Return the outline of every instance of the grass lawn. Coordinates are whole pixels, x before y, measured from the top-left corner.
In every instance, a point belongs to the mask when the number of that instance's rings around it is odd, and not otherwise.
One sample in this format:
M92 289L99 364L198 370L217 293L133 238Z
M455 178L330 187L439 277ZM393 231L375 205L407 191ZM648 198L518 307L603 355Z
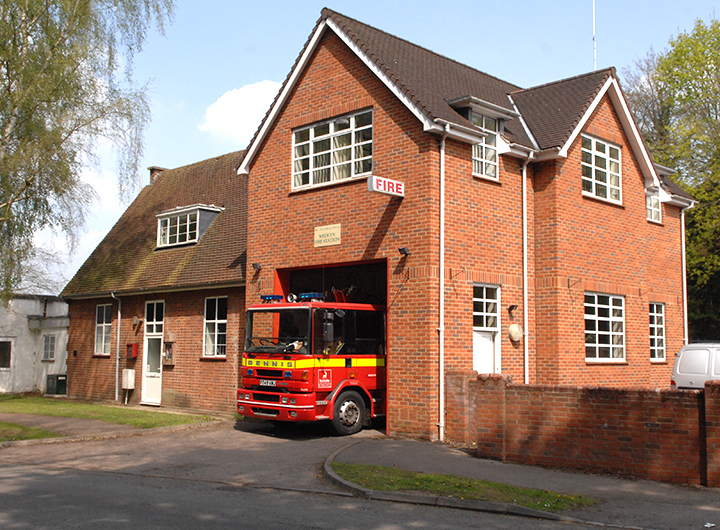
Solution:
M100 420L107 422L146 428L194 423L212 420L207 416L203 416L168 413L149 410L138 410L126 407L68 400L31 395L0 394L0 412L9 413L18 413L77 418L86 418Z
M60 434L44 430L6 422L0 422L0 441L11 441L39 439L63 436Z
M559 513L569 509L593 505L595 500L585 496L561 494L545 490L516 487L487 481L449 475L417 473L396 468L334 462L332 466L334 471L344 479L371 490L384 491L416 492L441 496L513 504L549 512Z

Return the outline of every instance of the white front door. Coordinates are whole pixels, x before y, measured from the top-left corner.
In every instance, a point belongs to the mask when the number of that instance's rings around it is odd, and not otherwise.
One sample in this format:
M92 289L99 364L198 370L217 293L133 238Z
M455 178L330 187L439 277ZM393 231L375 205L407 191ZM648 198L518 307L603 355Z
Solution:
M162 392L162 359L163 337L164 305L163 301L146 302L145 336L143 352L143 369L141 403L149 405L160 405Z
M496 372L495 359L494 332L473 330L473 369L480 374L491 374Z

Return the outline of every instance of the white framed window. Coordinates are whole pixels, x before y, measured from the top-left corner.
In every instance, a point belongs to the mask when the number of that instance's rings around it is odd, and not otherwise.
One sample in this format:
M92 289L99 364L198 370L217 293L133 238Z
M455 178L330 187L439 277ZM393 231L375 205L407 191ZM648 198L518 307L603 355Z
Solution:
M498 331L500 322L499 307L499 287L479 285L473 285L473 327L475 330L494 331Z
M162 247L179 245L196 242L198 239L198 213L196 209L195 211L180 213L176 215L164 217L159 219L157 247Z
M651 302L649 305L649 320L650 342L650 355L651 361L665 361L665 336L664 313L664 304Z
M104 304L96 306L96 319L95 342L95 355L102 356L109 356L111 353L111 333L112 311L112 304Z
M11 368L11 362L12 342L4 340L0 342L0 369L4 369L6 370Z
M228 297L218 297L216 298L207 298L205 301L204 356L209 357L226 357L226 349L227 319Z
M164 301L151 301L146 303L145 334L148 335L159 335L163 334L164 314Z
M487 135L481 143L473 145L472 152L473 174L497 180L499 178L498 171L497 137L498 131L498 120L472 111L471 119L472 123L483 130Z
M582 190L584 194L618 203L622 202L621 177L621 152L620 147L586 135L582 135L581 140L582 174Z
M43 361L54 361L55 357L55 345L56 339L55 335L44 335Z
M647 192L646 197L646 210L647 220L657 222L661 222L661 205L658 191L653 192Z
M372 172L373 152L373 110L366 110L361 112L329 120L293 131L293 172L292 189L298 189L322 185L364 175L368 175Z
M620 296L590 293L585 293L584 299L585 341L585 354L586 360L599 361L621 361L625 359L624 338L624 298Z

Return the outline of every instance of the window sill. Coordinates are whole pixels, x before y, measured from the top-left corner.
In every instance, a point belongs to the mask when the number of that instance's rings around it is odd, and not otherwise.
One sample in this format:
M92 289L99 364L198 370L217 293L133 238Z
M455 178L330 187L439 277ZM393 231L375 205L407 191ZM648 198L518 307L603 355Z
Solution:
M313 190L322 189L348 183L366 180L373 174L364 174L357 176L353 177L314 185L308 185L298 188L292 188L291 186L290 194L295 194L312 191Z
M605 204L623 209L626 207L620 202L616 202L609 199L605 199L588 193L583 191L582 194L583 198L599 202Z
M228 357L224 356L215 356L211 357L207 356L202 356L199 358L200 362L226 362Z
M95 358L111 358L111 355L109 354L93 354L92 357Z
M669 364L668 363L667 359L650 359L651 364L665 365Z
M651 219L646 219L648 223L652 223L652 224L660 226L664 226L664 224L662 221L658 221Z
M585 358L586 365L628 365L629 363L624 359L599 359Z
M497 178L490 177L485 175L473 173L472 175L474 179L485 181L496 184L501 185L501 183L499 177Z

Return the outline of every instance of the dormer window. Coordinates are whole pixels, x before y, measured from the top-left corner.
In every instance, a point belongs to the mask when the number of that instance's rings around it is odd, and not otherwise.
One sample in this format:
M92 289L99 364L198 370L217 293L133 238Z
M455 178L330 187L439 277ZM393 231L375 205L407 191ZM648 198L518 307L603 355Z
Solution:
M195 205L187 207L180 207L157 214L158 222L157 247L162 248L190 244L198 242L222 209L213 205Z
M472 123L481 129L487 134L481 143L473 145L472 152L473 174L493 179L498 179L497 143L498 133L498 120L473 111L471 114L471 119Z

